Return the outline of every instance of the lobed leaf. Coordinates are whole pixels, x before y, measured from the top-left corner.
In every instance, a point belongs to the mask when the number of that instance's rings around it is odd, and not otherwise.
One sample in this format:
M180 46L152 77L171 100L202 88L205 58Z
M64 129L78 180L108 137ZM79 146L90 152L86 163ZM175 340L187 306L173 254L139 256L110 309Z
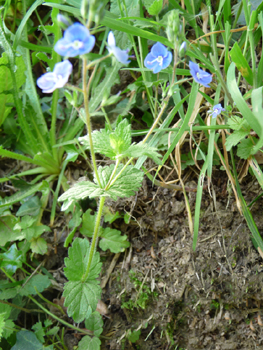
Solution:
M130 244L127 240L127 235L121 235L121 231L107 227L108 228L104 229L101 235L101 240L99 241L99 245L102 250L105 251L109 248L112 253L117 253L122 252L127 248L131 245Z

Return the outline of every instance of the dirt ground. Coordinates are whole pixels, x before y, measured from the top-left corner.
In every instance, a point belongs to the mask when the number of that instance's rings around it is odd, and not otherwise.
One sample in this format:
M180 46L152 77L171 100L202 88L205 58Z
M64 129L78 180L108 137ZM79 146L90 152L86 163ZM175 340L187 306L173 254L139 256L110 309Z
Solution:
M129 210L133 207L133 220L130 225L122 225L122 231L129 235L131 245L130 250L120 256L117 264L103 292L103 301L108 305L109 313L105 319L105 336L110 335L111 339L104 342L102 349L188 349L213 349L217 350L240 349L263 349L263 316L262 311L263 285L262 281L263 271L262 259L252 244L246 222L237 209L233 195L227 192L228 183L224 172L216 171L215 178L219 178L211 189L211 197L208 191L204 192L202 203L201 221L197 249L193 253L192 246L192 237L189 231L187 214L182 193L167 189L154 187L145 181L141 192L129 202L115 203L115 210ZM260 191L257 183L243 183L243 193L248 204ZM263 230L262 200L253 205L252 212L259 230ZM133 343L125 338L129 331L141 331L139 340ZM195 192L188 192L191 210L194 214ZM104 264L105 272L115 255L109 254ZM185 184L196 189L196 184L194 180Z

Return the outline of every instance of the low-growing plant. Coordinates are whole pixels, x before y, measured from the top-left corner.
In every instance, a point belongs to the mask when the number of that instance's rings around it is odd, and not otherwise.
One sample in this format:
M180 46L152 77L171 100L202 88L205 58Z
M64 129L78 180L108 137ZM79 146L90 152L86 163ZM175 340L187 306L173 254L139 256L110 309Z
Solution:
M32 326L33 332L14 325L20 312L40 312L74 330L79 330L41 305L41 299L65 313L62 307L48 301L42 293L51 285L53 278L37 261L37 271L26 261L29 251L31 260L48 252L48 245L42 234L50 232L55 220L57 207L72 217L65 226L70 231L63 246L69 247L64 270L67 279L63 291L64 304L68 315L77 323L85 322L84 336L77 345L79 350L100 349L103 326L102 317L96 310L102 292L99 279L102 265L98 248L118 254L130 246L127 235L107 224L118 218L119 214L110 215L105 208L106 198L113 201L134 196L141 186L145 174L155 184L183 191L190 231L193 235L193 250L197 243L204 180L207 176L209 190L211 185L213 165L221 163L230 180L239 211L243 212L253 236L253 242L258 251L263 251L263 242L240 190L233 149L237 145L236 156L245 160L263 189L263 175L255 156L263 147L262 88L263 57L256 65L255 48L262 35L262 6L252 13L246 1L242 1L247 30L229 50L233 27L230 31L231 6L224 7L225 0L220 1L216 16L212 14L211 4L207 0L207 11L209 15L210 33L204 34L196 22L194 14L201 4L186 2L186 10L175 0L166 5L161 0L128 2L122 1L73 0L48 2L34 1L27 12L27 2L22 0L22 9L24 16L14 34L15 23L9 30L4 21L0 21L0 44L3 50L0 61L0 102L4 106L0 114L0 125L2 129L0 155L18 161L22 161L32 165L31 169L3 177L1 183L10 181L17 192L8 197L1 192L0 211L1 248L0 267L4 277L0 285L0 332L12 350L33 345L35 349L59 349L58 341L64 347L63 332L59 334L57 325L48 319L42 320ZM51 8L51 26L48 17L40 23L44 45L29 43L27 22L33 12L42 4ZM182 178L183 162L186 166L197 164L200 172L193 220L187 192ZM121 307L146 309L148 300L157 295L131 272L130 276L137 292L136 300L124 301ZM87 165L86 177L69 186L65 173L70 162L74 162L81 156ZM157 176L169 158L177 174L181 186L157 181ZM119 72L130 69L136 80L115 95L111 93L113 86L119 83ZM146 130L132 131L133 117L129 114L136 103L144 114L137 124L149 126ZM37 85L42 91L39 99L32 70L32 62L46 65L46 72L37 79ZM185 34L185 20L194 30L198 43L187 41ZM80 202L88 198L97 202L97 213L88 208L83 209ZM187 134L191 136L190 151L181 157L180 147L184 144ZM48 226L44 224L44 213L52 194L52 203ZM241 76L249 85L249 89L243 97L239 87ZM154 176L144 166L147 159L157 164ZM103 127L92 130L92 118L103 118ZM205 109L205 119L199 114L203 98L209 107ZM205 134L206 140L200 143L194 135L197 131ZM219 52L217 33L224 44L225 52ZM22 271L22 278L17 281L13 274ZM7 9L1 8L3 19L7 16ZM136 341L138 334L131 333L131 341ZM144 10L155 19L144 18ZM18 211L12 207L19 201L21 205ZM25 307L25 300L30 300L30 308ZM213 89L211 94L206 93L205 87ZM241 7L233 24L235 28ZM83 236L75 238L77 230ZM231 167L228 158L228 150L231 156ZM250 98L252 107L247 106ZM38 309L32 309L32 302ZM31 58L29 49L34 51Z

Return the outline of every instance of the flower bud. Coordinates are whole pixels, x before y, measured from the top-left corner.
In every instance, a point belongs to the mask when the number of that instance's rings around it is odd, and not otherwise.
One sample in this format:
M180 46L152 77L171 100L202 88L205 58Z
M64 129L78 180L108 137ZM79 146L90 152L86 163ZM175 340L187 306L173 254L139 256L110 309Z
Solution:
M181 20L179 14L179 10L171 10L168 16L167 28L166 31L168 39L173 45L175 49L179 50L179 48L182 43L184 39L184 32Z
M84 19L89 21L90 22L94 21L97 23L100 21L103 16L103 13L106 5L105 0L82 0L81 5L81 14Z
M184 41L181 45L179 51L179 56L181 57L185 56L187 48L187 43Z
M61 14L58 14L57 17L58 24L59 24L61 28L65 30L66 29L70 26L72 25L72 23L69 18Z

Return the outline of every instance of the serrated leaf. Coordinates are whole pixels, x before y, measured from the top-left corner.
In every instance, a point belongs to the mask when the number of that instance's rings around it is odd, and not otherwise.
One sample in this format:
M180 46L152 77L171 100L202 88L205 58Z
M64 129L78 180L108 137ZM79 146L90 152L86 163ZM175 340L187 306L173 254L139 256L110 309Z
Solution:
M95 337L92 338L88 336L86 336L82 338L78 345L78 350L100 350L100 348L101 342L99 338Z
M96 311L92 313L89 318L85 320L85 328L89 330L90 331L92 331L95 336L99 337L103 330L103 322L102 317L98 311Z
M157 148L153 147L146 143L144 145L141 141L140 143L131 145L123 154L124 156L131 157L139 158L139 157L144 155L152 159L159 165L162 163L159 158L161 155L157 152Z
M5 315L1 313L0 316L0 337L1 339L4 330L5 322Z
M17 287L8 289L5 290L0 293L0 300L4 300L13 299L16 295L18 292L20 288L18 285Z
M154 2L150 1L152 2L151 6L147 7L149 8L147 9L149 14L155 16L159 14L159 13L162 9L163 4L163 0L155 0Z
M22 204L16 214L18 216L23 216L27 215L34 216L38 215L41 209L41 202L38 196L34 196L26 201L26 202Z
M44 238L39 237L37 238L33 238L31 241L30 248L32 251L34 253L43 255L47 253L48 247L47 243Z
M69 281L66 283L63 295L65 298L65 304L68 308L68 315L73 318L75 322L80 322L89 316L92 310L95 311L99 298L100 300L101 290L98 279L96 280L101 270L100 256L98 252L95 253L93 257L89 273L85 281L81 281L86 271L90 249L88 240L84 239L76 238L71 248L69 248L69 258L64 259L66 267L64 270L65 274Z
M26 280L25 279L24 286L19 290L19 294L23 296L34 295L36 294L35 286L37 289L37 291L41 293L42 292L51 285L51 283L49 279L46 275L39 275L39 274L32 277L29 276Z
M32 330L33 329L36 336L41 343L45 343L44 342L45 331L42 325L42 322L38 322L36 323L32 326Z
M9 249L9 250L4 253L1 253L0 256L0 267L4 267L6 272L11 275L13 275L17 269L22 267L22 262L21 260L22 256L22 252L17 249L16 244L13 244Z
M85 274L88 261L90 245L89 247L89 241L86 239L76 238L73 243L68 252L69 257L65 259L65 263L66 267L64 269L64 273L68 280L73 281L81 281L84 274ZM87 281L98 278L101 268L100 257L98 252L96 252L93 257L92 263L91 265L89 274L86 280Z
M253 155L253 150L255 143L252 142L251 138L247 138L247 139L241 141L239 145L238 143L237 150L237 156L241 158L242 159L248 159L248 158L252 153Z
M251 128L247 121L245 119L235 116L228 119L228 125L234 130L238 130L242 129L247 131L250 132Z
M64 305L69 308L67 310L68 316L73 318L76 323L81 322L90 315L92 311L96 310L98 300L100 299L101 293L101 289L99 285L99 281L92 279L85 282L77 281L70 281L65 284L63 295L65 297L65 301Z
M45 350L43 349L50 350L54 350L53 345L47 346L49 347L44 347L42 343L39 341L34 333L29 331L21 331L16 334L16 340L17 338L16 344L10 349L13 350L27 350L31 349L38 350Z
M110 134L110 143L116 155L120 155L122 154L130 147L131 143L131 126L127 120L128 119L124 119L118 124L113 133Z
M241 130L235 130L231 135L227 137L225 144L227 152L228 151L230 151L232 147L236 146L237 144L249 134L247 131Z
M84 181L76 184L62 195L58 198L58 201L63 201L68 200L69 205L71 205L73 200L83 199L87 197L94 198L101 196L103 193L103 189L100 188L99 185L93 183L89 181Z
M127 240L127 236L125 235L121 236L121 231L114 229L112 229L108 227L108 228L104 229L103 233L101 235L101 240L99 241L99 245L102 250L105 251L109 248L112 253L124 252L123 251L130 246L130 244Z
M128 119L124 119L124 120L120 122L113 132L107 131L104 129L97 131L97 130L92 133L92 138L93 142L94 152L102 154L108 157L113 160L115 160L119 156L123 155L126 150L128 149L131 144L131 126L127 120ZM87 149L89 149L89 141L87 136L83 137L80 137L79 140L84 146Z
M82 221L82 226L80 229L80 233L84 235L84 236L91 237L93 236L93 234L95 226L96 216L91 214L91 209L89 209L83 214ZM103 229L104 228L100 227L99 231L99 235L100 237L103 230Z
M139 170L130 165L126 167L122 172L124 165L120 164L117 169L116 174L119 174L121 170L121 174L114 183L110 187L108 191L104 191L104 195L109 196L114 200L117 200L118 197L129 197L134 195L136 191L140 188L143 178L143 173ZM106 187L114 168L114 164L109 165L111 166L105 167L99 167L98 170L100 179L103 187Z
M0 246L4 246L7 242L18 240L21 240L25 238L24 234L20 232L14 230L15 225L16 225L19 220L19 219L14 216L10 215L5 215L7 216L2 216L0 222Z
M143 174L141 171L130 165L126 167L122 172L122 170L124 167L123 163L118 166L116 174L121 173L121 174L118 178L108 190L103 190L107 185L113 171L115 167L113 163L109 166L103 167L100 166L98 169L98 173L101 183L102 188L101 189L97 183L97 180L95 179L96 184L89 181L80 182L76 184L70 189L66 191L63 195L59 197L58 201L70 200L71 202L74 198L76 200L83 199L86 197L95 198L101 196L108 196L115 200L119 197L129 197L135 194L135 192L140 188L143 178Z
M5 321L5 325L2 336L6 339L15 332L15 328L16 326L14 322L10 319L8 319Z

